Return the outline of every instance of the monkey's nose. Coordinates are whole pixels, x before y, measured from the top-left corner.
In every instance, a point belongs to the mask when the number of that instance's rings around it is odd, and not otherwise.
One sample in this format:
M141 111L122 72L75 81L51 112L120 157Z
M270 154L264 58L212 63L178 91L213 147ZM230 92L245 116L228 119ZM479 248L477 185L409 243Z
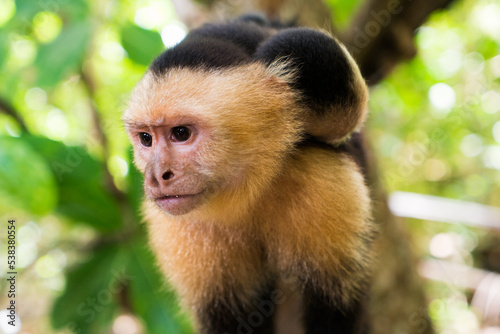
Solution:
M162 174L162 179L165 180L165 181L170 179L173 178L174 174L172 171L166 171L166 172Z

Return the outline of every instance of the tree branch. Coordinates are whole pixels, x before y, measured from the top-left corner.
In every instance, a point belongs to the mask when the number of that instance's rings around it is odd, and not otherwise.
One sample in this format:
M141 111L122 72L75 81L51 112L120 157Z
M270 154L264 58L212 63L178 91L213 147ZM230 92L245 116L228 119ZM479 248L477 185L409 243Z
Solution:
M206 7L194 2L190 0L171 0L175 10L180 20L190 29L196 27L209 20L209 14Z
M413 58L416 54L417 50L414 39L414 31L421 26L434 11L447 7L454 0L437 0L433 1L423 0L404 0L400 1L390 0L367 0L352 22L350 27L341 39L347 46L356 59L366 80L369 85L374 85L384 78L402 61Z
M171 0L179 17L188 28L192 28L208 21L227 20L251 12L259 12L265 14L268 18L278 20L281 22L292 22L299 26L308 26L325 29L331 31L332 27L330 11L322 0L310 0L306 1L300 0L199 0L195 2L191 0Z
M24 121L21 117L19 113L13 106L10 102L7 101L0 97L0 111L1 111L5 114L11 116L18 123L24 133L28 131L26 125Z
M95 94L96 88L93 80L88 74L81 70L80 76L89 96L90 106L93 123L94 128L97 133L97 138L96 138L99 142L103 149L104 169L106 185L110 191L118 201L122 201L124 195L122 191L117 188L115 184L112 176L107 166L107 162L109 158L109 146L107 137L102 125L102 120L99 112L94 102L95 100Z

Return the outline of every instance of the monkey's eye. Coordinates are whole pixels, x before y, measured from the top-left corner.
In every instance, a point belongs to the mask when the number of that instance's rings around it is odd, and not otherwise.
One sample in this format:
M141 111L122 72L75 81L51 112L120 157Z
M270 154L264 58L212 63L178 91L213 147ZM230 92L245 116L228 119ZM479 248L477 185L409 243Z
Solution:
M151 147L152 145L152 136L148 133L142 132L138 134L142 145L146 147Z
M190 138L191 134L191 133L190 129L184 126L178 126L180 127L176 127L172 128L172 138L176 141L182 142L186 141Z

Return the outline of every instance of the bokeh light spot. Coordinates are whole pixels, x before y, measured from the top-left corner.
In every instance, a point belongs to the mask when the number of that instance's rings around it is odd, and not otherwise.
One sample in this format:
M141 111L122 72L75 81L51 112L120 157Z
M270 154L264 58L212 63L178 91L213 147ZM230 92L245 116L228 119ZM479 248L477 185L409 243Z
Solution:
M140 326L136 318L135 318L130 315L119 315L115 320L112 327L113 329L113 333L118 334L136 334L140 333Z
M425 162L424 166L424 170L426 179L432 181L438 181L443 179L447 176L448 172L448 168L446 164L442 160L438 159L429 159Z
M22 322L17 313L15 315L15 325L13 326L3 319L9 319L10 321L9 315L10 317L10 311L6 310L1 310L0 312L0 316L2 320L1 322L0 320L0 329L1 333L6 334L15 334L19 332L21 330L22 326Z
M481 100L481 104L483 108L483 111L489 114L493 114L497 113L500 109L500 93L493 91L488 91L482 95Z
M47 135L52 139L56 140L60 140L65 139L69 132L69 124L66 116L64 112L59 109L55 108L48 113L46 120L46 128L48 132Z
M42 88L36 87L34 88L28 89L25 95L24 100L26 104L30 109L35 110L40 110L44 108L46 106L47 102L47 96L46 92Z
M473 21L483 32L490 35L492 37L497 39L500 34L500 19L499 21L500 13L500 7L496 4L490 4L483 6L477 6L472 13Z
M456 97L455 92L452 87L444 83L438 83L434 85L429 89L428 96L430 101L433 106L439 110L444 111L448 111L454 106L456 101Z
M180 42L184 39L187 33L185 28L179 24L175 23L166 26L162 29L161 33L161 37L165 47L169 48L174 46Z
M434 236L431 240L429 246L429 250L432 255L438 258L446 258L454 254L455 250L455 245L453 235L449 233L439 233Z
M484 153L483 158L483 162L485 166L485 167L500 170L500 146L489 146Z
M114 42L107 42L101 47L100 51L100 55L101 55L103 59L113 62L119 62L125 57L125 53L126 53L122 46L118 43Z
M479 136L475 134L469 134L463 138L460 144L460 148L463 154L467 157L474 157L480 155L483 150L482 138Z
M35 270L39 277L46 278L50 278L55 276L61 272L61 268L59 264L54 257L48 254L39 258L35 265Z
M33 19L33 31L37 39L42 43L48 43L54 40L58 36L62 29L63 24L61 18L57 15L51 12L39 12Z
M3 0L1 1L0 2L0 26L2 26L7 22L14 16L16 9L15 2L12 0Z
M493 125L492 130L493 136L496 142L500 143L500 121L498 121Z

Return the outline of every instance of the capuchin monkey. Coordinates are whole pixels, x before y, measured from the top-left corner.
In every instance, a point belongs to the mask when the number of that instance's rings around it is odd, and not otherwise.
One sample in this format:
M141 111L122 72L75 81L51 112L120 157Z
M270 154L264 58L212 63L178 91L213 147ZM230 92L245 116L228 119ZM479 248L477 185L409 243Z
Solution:
M255 16L245 16L230 23L207 24L190 32L181 43L160 55L152 64L131 95L123 120L134 149L135 164L144 175L145 198L143 208L149 231L150 242L162 271L180 296L183 305L192 316L199 334L261 333L303 334L322 333L369 333L366 309L374 227L371 218L370 198L360 166L349 148L367 114L367 88L356 64L344 46L327 33L305 28L283 28Z

